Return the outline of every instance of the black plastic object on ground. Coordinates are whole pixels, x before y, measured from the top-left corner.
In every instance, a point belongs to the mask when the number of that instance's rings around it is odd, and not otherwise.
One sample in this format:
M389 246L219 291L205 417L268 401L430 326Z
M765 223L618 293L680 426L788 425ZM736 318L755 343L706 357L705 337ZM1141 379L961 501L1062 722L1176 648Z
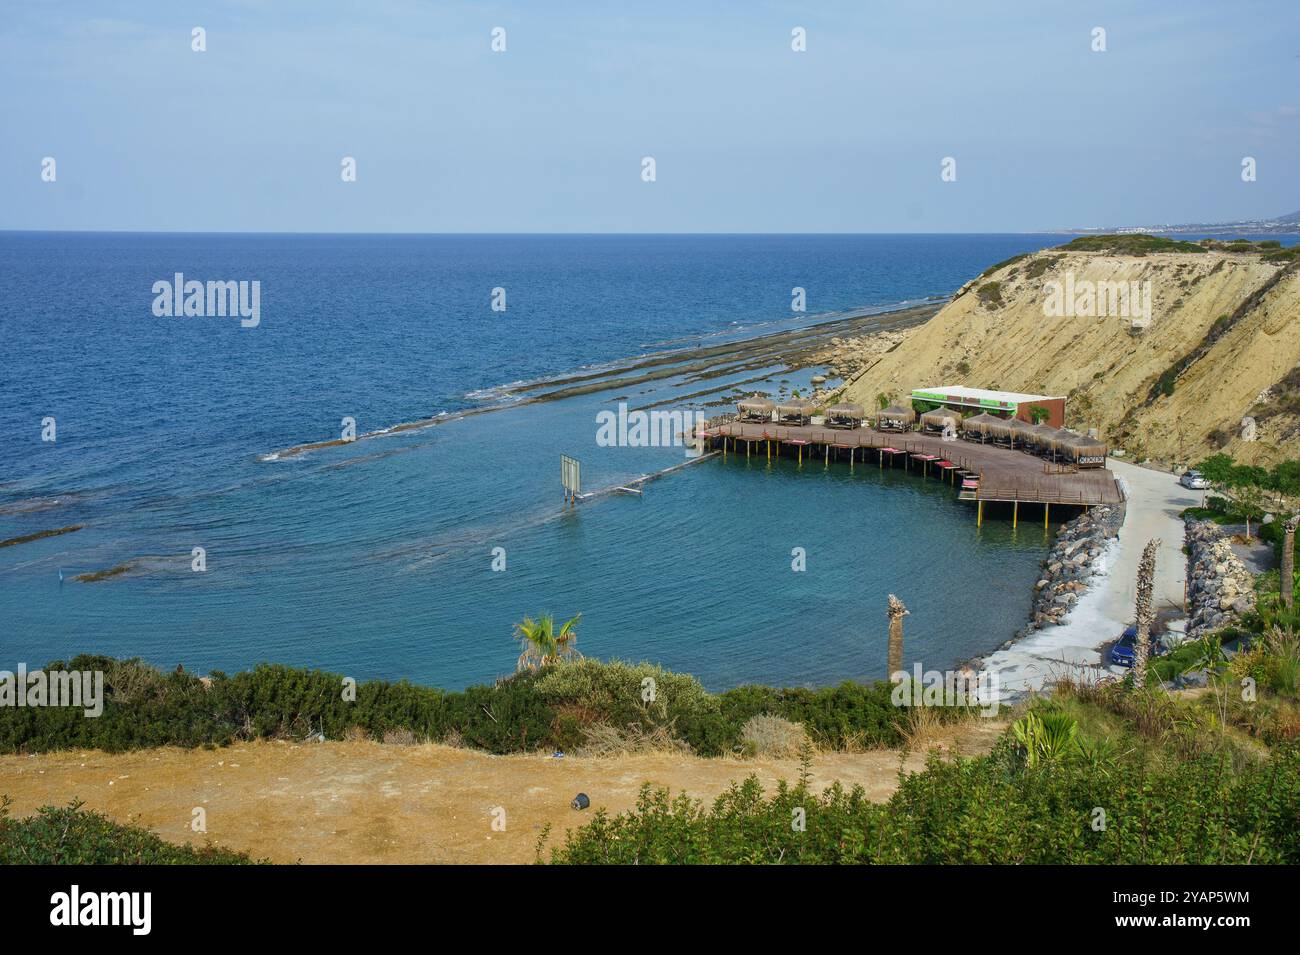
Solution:
M579 792L571 802L572 809L580 810L588 808L590 804L590 800L586 794Z

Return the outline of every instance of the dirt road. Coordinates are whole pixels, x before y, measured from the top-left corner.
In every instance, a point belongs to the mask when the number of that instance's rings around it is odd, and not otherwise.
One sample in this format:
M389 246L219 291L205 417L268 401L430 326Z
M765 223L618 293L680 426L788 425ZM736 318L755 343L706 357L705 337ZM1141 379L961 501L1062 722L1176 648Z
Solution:
M499 757L437 745L395 746L369 742L289 743L259 741L217 750L156 749L116 755L79 751L33 756L0 756L0 792L13 796L15 816L75 798L121 822L132 821L171 841L203 843L205 836L190 829L197 808L205 811L208 839L277 862L334 863L532 863L537 840L545 823L553 824L551 845L563 841L563 830L588 820L598 806L617 812L632 807L643 781L709 799L753 773L769 789L777 779L795 780L800 770L796 760L705 759L669 754L592 759L552 758L538 754ZM873 799L884 800L896 787L901 754L883 750L859 754L831 753L814 757L813 784L819 790L834 780L862 785ZM1001 721L979 720L948 734L945 741L967 755L987 751L1005 724ZM570 799L580 791L588 793L593 807L582 813L569 808ZM494 810L504 809L505 831L493 831ZM913 754L905 762L909 769L920 768L924 756Z

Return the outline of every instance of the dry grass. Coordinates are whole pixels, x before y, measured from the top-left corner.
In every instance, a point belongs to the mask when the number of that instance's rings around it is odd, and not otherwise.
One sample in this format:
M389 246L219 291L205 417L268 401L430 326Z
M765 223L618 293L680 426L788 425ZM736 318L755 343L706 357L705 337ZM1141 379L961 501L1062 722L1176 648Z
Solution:
M796 758L809 743L808 736L803 725L774 715L762 714L751 717L742 728L741 737L744 754L750 757Z
M688 744L673 735L670 727L661 725L648 731L634 723L622 728L603 722L597 722L585 727L585 741L574 754L581 757L616 757L649 754L690 754L691 750Z
M904 741L903 748L909 751L924 751L937 745L950 734L941 719L940 710L936 707L914 706L908 708L900 721L895 724Z

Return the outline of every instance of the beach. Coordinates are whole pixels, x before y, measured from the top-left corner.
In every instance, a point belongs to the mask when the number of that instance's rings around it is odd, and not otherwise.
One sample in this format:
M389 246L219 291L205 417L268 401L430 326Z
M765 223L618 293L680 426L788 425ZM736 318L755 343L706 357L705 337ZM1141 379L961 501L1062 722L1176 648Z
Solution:
M985 657L981 667L996 674L1004 699L1041 689L1048 681L1072 673L1119 676L1128 671L1103 663L1099 649L1114 640L1134 621L1138 562L1149 539L1161 539L1157 557L1153 604L1157 611L1182 610L1186 577L1183 510L1201 504L1202 492L1187 490L1177 483L1176 475L1111 459L1107 465L1124 483L1128 495L1125 521L1117 537L1106 543L1102 559L1104 571L1090 580L1089 586L1062 625L1049 626Z

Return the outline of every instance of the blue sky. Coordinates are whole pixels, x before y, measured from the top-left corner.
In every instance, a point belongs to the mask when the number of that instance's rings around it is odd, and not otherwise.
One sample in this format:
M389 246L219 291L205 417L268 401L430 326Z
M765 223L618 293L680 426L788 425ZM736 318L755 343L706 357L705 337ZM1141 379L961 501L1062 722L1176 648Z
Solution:
M276 0L207 3L39 0L0 7L0 229L436 232L976 232L1235 219L1300 210L1300 4L1292 2L1093 2L719 3L660 0L649 4ZM343 156L357 158L357 182L340 181ZM1241 182L1243 156L1257 159L1258 181ZM641 181L641 157L656 158L657 182ZM44 156L57 159L57 183L39 178ZM190 50L194 26L207 29L207 53ZM491 52L491 29L507 30L507 52ZM789 48L795 26L807 29L807 53ZM940 162L957 159L957 181L940 181ZM1092 29L1106 29L1107 52L1092 53Z

